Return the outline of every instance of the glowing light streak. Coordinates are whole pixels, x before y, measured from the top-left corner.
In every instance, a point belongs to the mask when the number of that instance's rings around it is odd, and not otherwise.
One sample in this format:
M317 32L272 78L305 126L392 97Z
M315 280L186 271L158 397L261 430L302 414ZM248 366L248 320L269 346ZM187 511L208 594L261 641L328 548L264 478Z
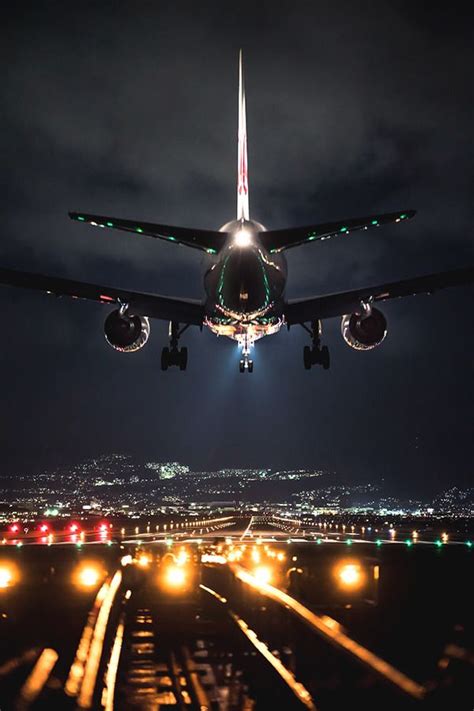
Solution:
M105 681L106 686L104 690L104 696L102 700L102 704L105 708L105 711L113 711L114 705L114 701L115 687L123 640L124 632L124 615L122 614L117 630L109 661L106 674Z
M19 710L26 708L36 700L45 685L58 658L58 653L54 650L49 648L45 648L39 657L33 669L24 684L20 692L20 701L17 707Z
M119 569L113 577L107 590L98 614L86 663L81 687L78 699L78 708L90 708L92 704L94 690L101 657L108 620L114 599L122 579L122 574Z
M328 625L324 619L310 610L286 593L268 584L258 582L252 575L236 564L230 564L231 569L236 577L261 593L290 609L315 631L320 634L336 646L348 652L371 670L415 699L422 700L427 693L425 687L417 683L385 661L349 637L339 629Z

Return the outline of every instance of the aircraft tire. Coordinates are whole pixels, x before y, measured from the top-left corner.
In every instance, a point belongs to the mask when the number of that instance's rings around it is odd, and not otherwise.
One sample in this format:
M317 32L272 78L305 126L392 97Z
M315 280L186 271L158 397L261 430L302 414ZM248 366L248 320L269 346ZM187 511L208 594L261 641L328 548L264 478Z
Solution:
M161 369L162 371L166 371L168 369L169 365L169 348L165 346L162 350L161 359Z
M304 346L303 353L304 368L307 370L310 370L312 366L312 355L311 348L308 346Z

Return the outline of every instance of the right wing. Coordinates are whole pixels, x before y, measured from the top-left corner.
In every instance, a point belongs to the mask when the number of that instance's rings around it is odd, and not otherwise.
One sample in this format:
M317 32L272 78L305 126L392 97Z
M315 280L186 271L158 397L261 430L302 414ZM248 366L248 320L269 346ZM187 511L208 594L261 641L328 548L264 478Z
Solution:
M300 324L309 321L334 317L356 312L360 307L361 302L371 301L376 302L396 298L425 293L429 294L443 288L466 285L474 283L474 267L469 267L462 269L458 269L364 288L306 299L291 301L286 304L284 310L286 321L288 325Z
M178 299L150 294L124 290L111 287L43 275L39 274L0 268L0 284L37 290L60 297L65 296L90 300L107 304L129 304L132 315L139 315L186 324L202 326L204 318L204 306L201 302L190 300Z
M210 254L216 254L225 243L226 233L215 231L169 226L159 224L128 220L112 217L73 212L69 212L70 219L97 227L104 228L117 229L131 233L140 234L173 242L202 250Z
M308 242L321 241L337 236L347 236L353 231L377 227L387 224L403 222L412 218L416 214L416 210L403 210L393 213L375 214L358 218L348 218L335 222L316 224L304 227L291 228L261 232L259 236L266 249L271 252L279 252Z

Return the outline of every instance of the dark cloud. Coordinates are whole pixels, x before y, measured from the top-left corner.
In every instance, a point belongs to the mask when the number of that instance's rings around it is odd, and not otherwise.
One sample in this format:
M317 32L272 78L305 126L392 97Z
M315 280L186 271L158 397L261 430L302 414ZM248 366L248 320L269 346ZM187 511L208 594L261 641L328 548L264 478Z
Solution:
M233 216L235 208L237 50L243 45L246 59L252 214L271 228L413 206L420 212L412 223L291 251L288 296L303 296L473 263L471 190L472 50L468 19L457 6L426 11L416 2L347 3L310 2L238 4L139 2L65 4L52 2L24 3L6 18L2 29L3 107L0 117L2 229L0 261L4 265L182 296L200 297L204 257L155 241L88 229L66 219L69 208L213 229ZM390 334L382 349L363 355L345 348L336 322L326 324L333 357L332 371L306 373L302 367L303 331L296 329L258 343L253 377L238 374L235 344L189 330L190 364L186 374L159 371L159 351L166 338L166 324L153 324L150 344L130 358L107 349L102 336L103 308L4 289L2 293L1 402L3 467L16 468L80 458L112 449L180 459L197 467L226 465L323 466L356 477L398 477L403 480L467 481L472 453L472 290L468 289L386 305Z

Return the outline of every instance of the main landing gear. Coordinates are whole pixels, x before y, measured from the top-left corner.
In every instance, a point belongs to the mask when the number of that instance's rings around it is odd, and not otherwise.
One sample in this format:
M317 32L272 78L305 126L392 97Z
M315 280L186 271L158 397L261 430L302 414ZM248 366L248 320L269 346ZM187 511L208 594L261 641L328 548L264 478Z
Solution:
M179 331L179 323L174 322L170 322L169 331L170 346L162 348L161 363L161 368L164 372L171 366L178 366L181 371L187 370L188 349L186 347L178 348L178 342L181 335L188 328L187 324Z
M321 365L324 370L328 370L330 366L330 358L328 346L321 346L321 334L322 330L320 320L311 322L311 328L308 328L305 324L301 324L304 329L311 335L312 343L312 347L306 345L303 350L303 356L304 366L306 370L310 370L313 365Z

